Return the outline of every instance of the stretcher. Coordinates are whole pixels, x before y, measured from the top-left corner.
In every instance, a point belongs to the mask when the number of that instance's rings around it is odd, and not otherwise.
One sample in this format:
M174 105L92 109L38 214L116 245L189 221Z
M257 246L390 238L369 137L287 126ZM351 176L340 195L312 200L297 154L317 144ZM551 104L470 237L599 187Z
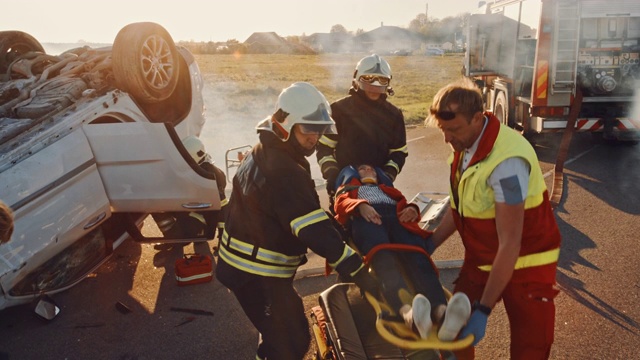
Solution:
M404 320L385 304L368 293L362 295L358 287L350 283L338 283L323 291L319 297L319 305L312 309L310 315L312 323L313 334L317 344L317 359L349 360L354 359L441 359L455 358L450 351L470 346L473 341L473 335L450 342L442 342L437 337L437 331L432 331L427 339L422 339L404 324ZM420 222L423 229L432 230L437 226L449 205L449 198L443 194L422 192L416 195L411 201L420 207L421 218ZM425 253L423 249L409 246L384 245L388 247L396 247L405 251L420 251ZM373 251L365 256L365 261L375 255ZM445 292L449 297L449 293L445 288Z

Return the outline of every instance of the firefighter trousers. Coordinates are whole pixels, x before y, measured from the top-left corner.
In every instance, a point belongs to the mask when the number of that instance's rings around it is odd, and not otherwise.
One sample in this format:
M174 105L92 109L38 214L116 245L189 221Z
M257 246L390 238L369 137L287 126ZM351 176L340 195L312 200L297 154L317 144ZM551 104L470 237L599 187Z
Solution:
M293 278L284 279L258 276L252 276L252 280L233 290L235 296L249 319L262 336L257 352L257 356L262 359L268 359L299 360L304 358L310 344L309 324L305 315L302 300L293 287Z

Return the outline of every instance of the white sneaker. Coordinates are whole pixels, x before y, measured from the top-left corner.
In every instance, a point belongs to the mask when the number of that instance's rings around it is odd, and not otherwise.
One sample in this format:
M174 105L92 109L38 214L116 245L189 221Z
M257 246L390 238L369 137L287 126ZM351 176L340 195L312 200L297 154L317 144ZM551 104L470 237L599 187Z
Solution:
M429 300L425 296L421 294L417 294L414 298L412 302L412 315L413 323L419 334L422 339L426 339L432 326L431 313L431 306Z
M438 338L442 341L452 341L455 339L462 328L468 320L471 312L471 305L467 295L461 292L458 292L453 295L448 303L445 313L444 321L443 322L438 333Z

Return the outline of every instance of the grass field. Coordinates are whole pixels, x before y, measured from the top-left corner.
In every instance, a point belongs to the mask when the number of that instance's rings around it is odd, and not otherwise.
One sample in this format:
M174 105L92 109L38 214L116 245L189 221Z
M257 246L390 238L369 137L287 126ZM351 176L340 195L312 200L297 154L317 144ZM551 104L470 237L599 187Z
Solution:
M350 86L356 63L365 54L283 55L195 55L203 75L209 93L215 100L209 101L208 106L213 113L242 118L260 119L273 112L274 104L281 90L296 81L305 81L313 84L332 102L346 95ZM417 124L423 122L432 99L438 89L449 82L459 78L463 59L461 55L441 56L389 56L384 58L391 64L393 78L391 84L395 91L395 95L389 100L402 110L407 124Z

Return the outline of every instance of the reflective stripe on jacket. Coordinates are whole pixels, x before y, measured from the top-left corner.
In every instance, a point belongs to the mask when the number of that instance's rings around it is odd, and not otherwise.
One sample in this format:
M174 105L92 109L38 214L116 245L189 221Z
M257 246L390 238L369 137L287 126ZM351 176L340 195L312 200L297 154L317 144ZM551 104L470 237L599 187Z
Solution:
M230 265L239 269L256 275L273 277L288 278L294 276L298 266L305 262L305 255L290 256L266 249L258 247L250 243L244 242L229 236L227 232L223 232L219 256Z
M337 270L351 273L363 263L354 250L346 246L327 214L321 207L308 162L302 153L292 145L293 138L284 143L272 133L260 131L260 141L244 159L233 179L233 185L220 253L220 259L232 268L222 267L223 271L217 273L217 277L225 286L232 288L247 280L246 274L285 278L293 276L298 266L306 261L305 255L308 248L336 266Z
M451 204L455 222L465 247L465 268L474 268L483 273L478 280L486 280L498 248L498 237L495 221L495 206L494 193L488 181L494 169L505 159L516 156L524 159L531 167L529 185L524 205L525 209L523 230L520 254L516 264L512 282L534 281L554 283L561 237L549 201L545 182L534 150L524 137L501 123L491 114L487 113L488 123L480 141L478 148L466 170L462 174L455 194L456 172L462 158L460 151L455 153L448 159L451 166Z

